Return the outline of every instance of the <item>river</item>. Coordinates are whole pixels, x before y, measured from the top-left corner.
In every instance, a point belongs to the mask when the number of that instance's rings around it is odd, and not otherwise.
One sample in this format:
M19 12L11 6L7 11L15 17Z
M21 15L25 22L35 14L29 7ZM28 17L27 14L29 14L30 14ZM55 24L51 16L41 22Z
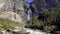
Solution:
M37 29L35 30L27 28L24 29L26 30L25 31L30 33L28 34L52 34L50 33L44 32L40 30Z

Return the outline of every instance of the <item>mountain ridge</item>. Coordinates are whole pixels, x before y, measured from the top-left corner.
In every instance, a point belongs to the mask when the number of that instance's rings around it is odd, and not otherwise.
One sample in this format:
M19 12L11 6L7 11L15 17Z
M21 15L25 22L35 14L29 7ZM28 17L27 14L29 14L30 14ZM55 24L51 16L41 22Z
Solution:
M1 15L1 13L9 12L9 15L10 13L13 12L13 14L15 14L16 13L17 15L19 15L20 19L15 19L15 20L23 20L21 22L27 22L29 20L27 19L27 14L26 11L28 11L23 7L27 5L30 5L30 8L32 11L33 12L33 15L35 11L38 12L38 15L42 10L44 10L44 9L54 8L58 6L58 4L60 4L57 0L34 0L33 2L29 4L27 3L25 4L24 0L0 0L0 15ZM1 18L2 16L0 16ZM8 17L6 17L7 19ZM3 16L5 17L4 15ZM18 18L18 17L15 17ZM28 8L26 7L26 8ZM12 14L11 14L12 15ZM7 16L7 15L6 16ZM14 16L14 15L13 15ZM11 19L12 19L12 18Z
M34 0L34 2L32 4L35 9L36 10L37 10L39 14L42 10L51 8L55 8L59 6L60 4L60 2L57 0ZM34 6L35 6L36 7L34 7Z

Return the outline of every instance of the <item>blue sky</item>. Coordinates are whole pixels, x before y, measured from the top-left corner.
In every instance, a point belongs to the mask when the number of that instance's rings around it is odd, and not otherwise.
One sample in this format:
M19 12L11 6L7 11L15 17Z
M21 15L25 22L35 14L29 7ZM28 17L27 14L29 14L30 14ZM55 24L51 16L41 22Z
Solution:
M33 2L33 0L23 0L29 3Z

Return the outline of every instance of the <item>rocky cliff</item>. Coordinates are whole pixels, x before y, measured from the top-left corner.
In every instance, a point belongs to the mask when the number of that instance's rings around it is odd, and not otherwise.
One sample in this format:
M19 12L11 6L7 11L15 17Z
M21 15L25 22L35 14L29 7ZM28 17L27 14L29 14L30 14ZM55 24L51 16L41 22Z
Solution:
M28 6L24 8L24 6L28 5L30 5L26 3L22 0L0 0L0 16L1 18L5 18L16 21L21 22L27 22L27 13L26 15L27 8ZM27 10L31 9L33 13L34 11L35 13L35 11L39 13L44 9L47 9L57 7L60 3L60 2L57 1L59 0L33 0L35 1L31 3L31 7Z
M17 22L26 22L27 19L26 19L26 14L25 15L24 8L23 8L24 4L22 0L0 0L0 16L1 18L6 18L14 21L17 21ZM26 20L25 19L26 19Z

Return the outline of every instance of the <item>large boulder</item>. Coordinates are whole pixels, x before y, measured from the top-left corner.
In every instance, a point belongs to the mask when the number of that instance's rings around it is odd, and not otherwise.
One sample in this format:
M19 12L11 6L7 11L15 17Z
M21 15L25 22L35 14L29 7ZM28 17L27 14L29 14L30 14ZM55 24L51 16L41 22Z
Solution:
M12 20L18 22L22 22L22 20L21 16L20 16L16 13L10 11L7 11L3 12L1 15L0 13L0 18L2 18Z

